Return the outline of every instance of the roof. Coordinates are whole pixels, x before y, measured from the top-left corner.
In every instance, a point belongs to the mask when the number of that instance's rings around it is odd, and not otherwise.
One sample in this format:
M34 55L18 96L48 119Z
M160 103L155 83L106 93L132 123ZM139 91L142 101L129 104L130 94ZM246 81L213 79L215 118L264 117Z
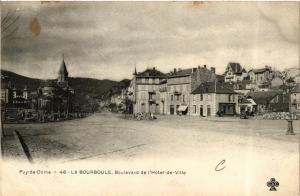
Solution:
M57 82L53 80L45 80L41 82L40 87L58 87Z
M244 72L246 72L244 68L242 68L242 67L239 63L233 62L229 62L227 66L225 74L227 72L228 72L229 69L231 69L234 75L235 74L240 74Z
M155 77L160 78L167 76L165 74L159 71L154 68L150 69L149 68L144 71L136 74L138 75L135 76L140 77L150 77L148 78L153 77L151 78Z
M239 104L242 104L244 105L247 104L245 105L249 104L253 105L257 105L255 102L252 98L248 98L244 97L239 100Z
M237 94L234 90L227 85L223 83L217 82L206 82L201 84L191 93L194 94L205 94L209 93L224 94Z
M65 75L69 74L68 73L64 59L63 60L60 67L59 72L59 74Z
M291 93L300 93L300 83L296 83L296 86L292 89Z
M247 98L251 98L258 104L265 104L270 101L277 95L282 94L283 91L277 90L279 91L264 91L250 92L247 94Z
M266 71L270 71L270 68L268 67L264 67L266 68L254 69L253 69L248 72L253 71L255 73L262 73Z
M191 75L191 74L193 71L193 69L191 68L187 69L179 69L173 72L168 73L168 77L174 77L187 76Z

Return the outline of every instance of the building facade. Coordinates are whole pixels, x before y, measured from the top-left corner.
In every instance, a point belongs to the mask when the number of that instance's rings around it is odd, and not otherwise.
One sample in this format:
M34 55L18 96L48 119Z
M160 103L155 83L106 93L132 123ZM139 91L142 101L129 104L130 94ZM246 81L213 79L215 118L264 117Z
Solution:
M178 115L178 114L182 115L190 114L189 106L190 104L190 98L191 92L197 88L201 83L205 82L214 81L217 79L217 75L215 73L215 68L208 69L205 64L203 67L198 66L194 68L188 69L180 69L178 70L174 69L174 71L167 74L167 102L168 100L167 114L174 115Z
M290 96L291 106L292 108L291 109L293 112L300 113L300 83L296 83L296 87L295 85L294 89L292 89Z
M166 75L159 71L154 68L150 69L146 69L145 71L137 74L135 70L134 76L132 80L132 84L130 86L131 90L133 93L132 97L133 101L133 112L136 113L149 113L160 114L161 108L163 104L163 100L160 99L160 90L161 82L165 79Z
M237 93L225 85L226 84L215 82L206 82L201 84L191 93L190 102L190 114L194 116L199 116L203 117L216 116L217 114L224 115L234 115L238 113L238 93Z
M43 119L46 113L53 119L62 118L67 118L70 113L74 112L74 105L75 93L74 89L69 86L69 82L68 73L64 59L63 58L58 74L57 80L48 80L41 83L37 91L37 95L35 109L39 112L39 116Z
M13 100L13 95L12 90L11 83L8 77L1 74L1 106L7 105L11 105Z
M147 69L143 72L139 73L134 72L134 75L128 90L131 100L133 100L133 113L143 113L166 114L176 115L181 114L189 114L189 104L191 91L195 89L203 82L216 80L215 68L207 69L206 65L202 67L199 66L194 68L188 69L178 69L171 72L167 74L162 73L154 68L152 69Z
M225 82L232 82L234 83L239 82L244 80L248 75L246 71L239 63L233 62L229 62L227 66L224 74L225 76Z
M281 90L270 90L268 91L261 91L251 92L247 94L247 98L249 98L253 99L256 104L257 104L255 113L279 112L288 112L289 110L289 95L285 93Z
M272 68L268 66L263 67L265 68L257 69L251 69L248 73L249 76L251 81L256 84L259 85L269 85L270 81L273 79Z

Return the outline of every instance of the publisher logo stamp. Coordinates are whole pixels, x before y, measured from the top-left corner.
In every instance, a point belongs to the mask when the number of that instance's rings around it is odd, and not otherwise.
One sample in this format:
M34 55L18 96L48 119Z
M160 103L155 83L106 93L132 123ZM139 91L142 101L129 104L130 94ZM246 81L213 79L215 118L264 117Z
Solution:
M279 187L279 183L278 180L277 182L275 178L271 178L270 181L267 182L267 186L270 187L269 191L277 191L276 187Z

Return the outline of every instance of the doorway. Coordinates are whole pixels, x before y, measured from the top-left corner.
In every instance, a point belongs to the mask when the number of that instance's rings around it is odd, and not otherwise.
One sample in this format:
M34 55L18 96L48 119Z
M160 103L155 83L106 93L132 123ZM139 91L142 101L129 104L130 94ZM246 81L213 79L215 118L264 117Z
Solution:
M174 115L174 105L170 105L170 114L173 115Z
M203 116L203 105L200 105L200 116Z

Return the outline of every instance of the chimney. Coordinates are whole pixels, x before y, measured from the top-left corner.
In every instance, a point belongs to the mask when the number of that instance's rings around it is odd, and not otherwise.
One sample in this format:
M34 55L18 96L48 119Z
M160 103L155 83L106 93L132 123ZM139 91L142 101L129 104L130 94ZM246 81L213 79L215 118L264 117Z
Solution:
M200 69L200 65L199 64L198 69Z
M197 68L192 68L192 73L196 72L197 70Z
M176 73L176 68L174 68L174 73Z
M153 70L155 70L155 67L153 67Z
M204 65L204 68L206 68L206 65Z
M211 67L211 72L215 73L215 67Z

